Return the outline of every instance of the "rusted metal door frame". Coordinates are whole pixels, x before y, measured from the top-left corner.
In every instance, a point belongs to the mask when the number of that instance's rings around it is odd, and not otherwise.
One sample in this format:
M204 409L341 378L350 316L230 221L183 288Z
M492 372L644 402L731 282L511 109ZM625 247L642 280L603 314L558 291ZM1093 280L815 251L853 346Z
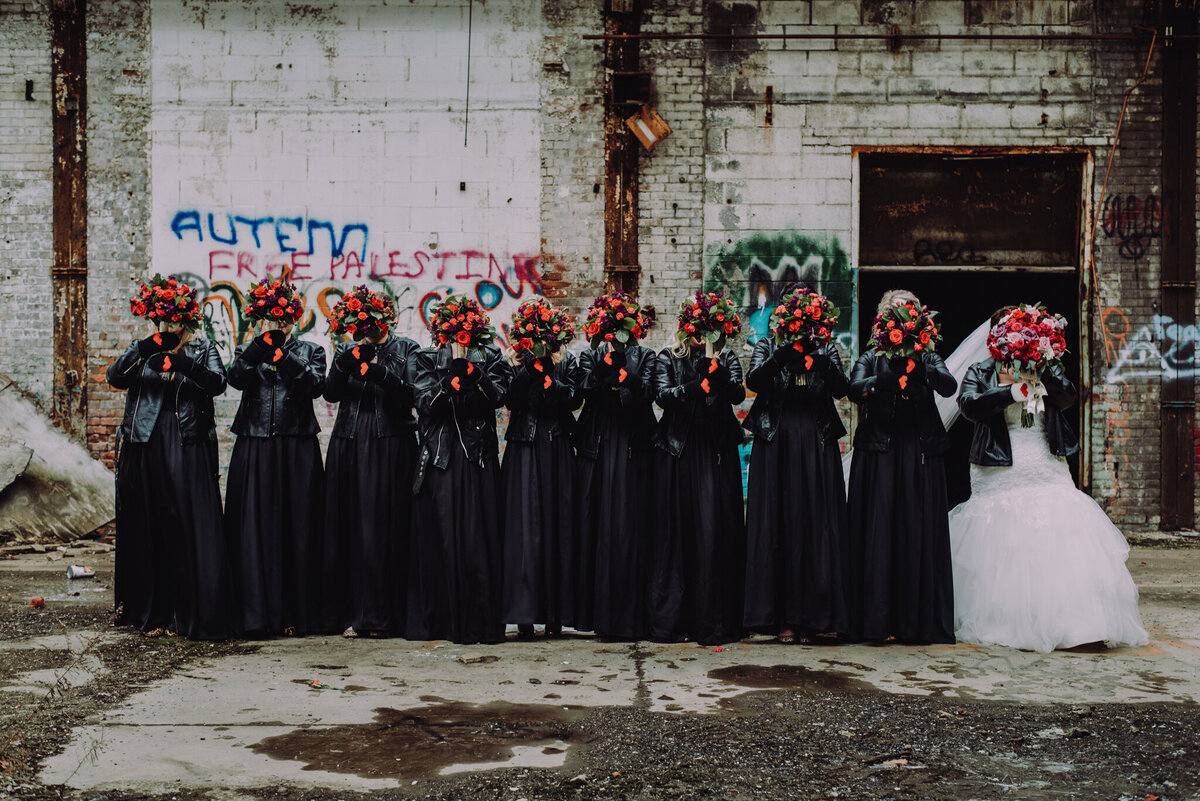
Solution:
M54 324L54 372L51 416L58 426L82 443L86 438L87 329L87 281L86 110L86 0L53 0L51 11L51 41L53 149L52 189L53 205L53 265L51 269Z
M605 39L604 46L605 88L605 119L604 146L605 167L604 248L605 290L619 289L637 296L640 274L638 251L639 197L639 143L624 124L628 109L620 104L614 92L614 74L635 72L638 68L640 43L636 40ZM642 0L627 0L619 4L615 0L606 0L604 18L605 34L637 34L640 30Z

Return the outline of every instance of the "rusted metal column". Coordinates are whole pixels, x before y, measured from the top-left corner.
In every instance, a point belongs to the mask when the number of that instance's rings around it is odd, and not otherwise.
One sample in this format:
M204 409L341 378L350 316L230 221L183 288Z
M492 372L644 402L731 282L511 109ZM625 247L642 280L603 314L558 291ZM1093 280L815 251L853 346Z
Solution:
M51 272L54 321L54 377L51 415L57 425L80 442L84 441L86 432L87 308L86 97L86 0L53 0L51 41L53 102L53 239L54 263Z
M1196 233L1197 115L1197 43L1194 38L1167 40L1163 52L1162 91L1163 95L1162 140L1163 193L1161 311L1165 325L1177 325L1181 331L1195 327L1197 237ZM1195 383L1192 373L1197 363L1194 340L1189 351L1165 354L1161 393L1161 527L1165 530L1192 529L1195 524L1194 428L1196 424ZM1197 31L1196 11L1185 4L1164 3L1164 21L1167 34L1194 35ZM1182 344L1188 340L1181 335L1174 340Z
M606 74L605 101L605 136L604 141L606 173L605 186L605 276L607 289L618 289L637 295L640 272L638 261L638 219L639 143L625 125L625 118L631 111L614 90L614 75L632 73L638 69L639 43L635 40L608 40L604 43L604 62ZM605 34L637 34L640 30L641 0L606 0L605 15Z

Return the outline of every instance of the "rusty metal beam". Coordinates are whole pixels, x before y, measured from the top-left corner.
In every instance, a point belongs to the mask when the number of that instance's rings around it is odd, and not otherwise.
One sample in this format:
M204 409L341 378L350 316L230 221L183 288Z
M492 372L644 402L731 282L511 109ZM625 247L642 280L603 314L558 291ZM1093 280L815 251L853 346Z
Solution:
M86 433L87 319L86 90L86 0L53 0L51 11L52 103L53 135L53 243L54 261L51 271L54 321L54 374L51 416L57 425L78 441L84 441Z
M1160 294L1161 313L1182 329L1195 326L1197 237L1196 233L1197 109L1197 25L1196 11L1166 3L1162 12L1165 32L1176 35L1164 46L1162 66L1162 163L1164 214L1162 229L1162 272ZM1193 529L1195 525L1195 495L1194 432L1196 424L1195 382L1189 369L1176 369L1186 361L1186 354L1177 354L1163 374L1161 389L1161 527L1165 530ZM1195 364L1195 349L1190 360Z
M810 40L829 41L879 40L895 45L905 41L1045 41L1087 42L1108 41L1147 41L1154 31L1124 34L1043 33L1025 34L966 33L961 34L923 33L902 33L895 31L884 33L835 32L824 33L782 33L778 34L758 33L735 34L717 33L623 33L587 34L580 37L585 41L669 41L692 40L721 41L752 40ZM1200 36L1187 34L1167 34L1160 37L1178 41L1196 40Z
M605 273L606 289L618 289L637 295L640 274L638 256L639 143L625 125L625 119L632 111L631 107L619 102L613 91L614 74L637 72L639 59L639 43L635 40L607 39L604 46L604 61L606 72L604 149L605 153ZM616 35L637 34L640 29L641 0L633 0L628 12L605 11L605 33Z

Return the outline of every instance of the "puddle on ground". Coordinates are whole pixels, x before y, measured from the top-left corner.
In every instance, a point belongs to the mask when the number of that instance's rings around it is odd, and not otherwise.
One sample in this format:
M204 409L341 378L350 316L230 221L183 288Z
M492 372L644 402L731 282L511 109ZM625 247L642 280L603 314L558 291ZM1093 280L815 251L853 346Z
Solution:
M424 778L442 774L506 767L557 767L565 763L568 744L579 737L572 724L582 716L586 709L559 705L494 703L476 704L440 700L430 705L404 709L376 708L374 722L302 729L267 738L249 748L253 751L277 759L305 762L304 769L356 775L366 778Z
M778 689L821 690L852 694L863 694L877 691L872 685L845 672L832 670L815 670L798 665L785 664L772 666L754 665L738 665L710 670L707 674L708 678L739 686L757 689Z

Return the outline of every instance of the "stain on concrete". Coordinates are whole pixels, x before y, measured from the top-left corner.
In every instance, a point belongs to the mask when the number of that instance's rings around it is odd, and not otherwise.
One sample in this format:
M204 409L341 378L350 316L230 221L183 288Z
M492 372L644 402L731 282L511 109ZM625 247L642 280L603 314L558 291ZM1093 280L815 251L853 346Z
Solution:
M841 671L827 670L815 670L798 665L736 665L707 671L708 678L744 687L759 689L788 689L812 691L826 691L857 695L880 692L868 683Z

